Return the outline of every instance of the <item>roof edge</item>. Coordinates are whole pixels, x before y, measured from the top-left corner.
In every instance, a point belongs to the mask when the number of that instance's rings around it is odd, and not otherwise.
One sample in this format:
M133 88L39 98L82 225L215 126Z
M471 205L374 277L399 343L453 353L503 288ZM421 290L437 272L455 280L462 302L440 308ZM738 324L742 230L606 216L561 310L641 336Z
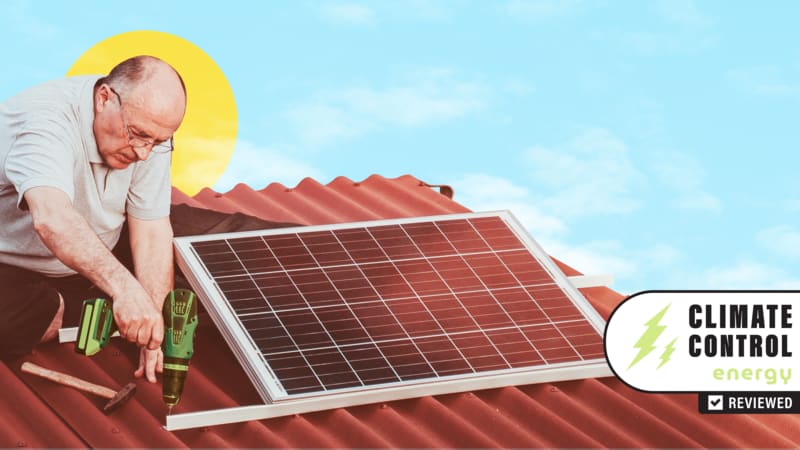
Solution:
M291 191L303 188L309 185L315 185L319 186L324 184L311 177L305 177L295 185L291 187L279 182L272 182L260 189L256 189L246 183L241 182L234 185L234 187L224 192L219 192L209 187L205 187L192 196L185 193L177 187L173 186L173 203L177 200L190 199L209 196L220 197L228 195L234 192L248 191L259 192L263 192L268 190ZM427 186L429 184L410 174L406 174L395 177L385 177L379 174L373 174L359 181L355 181L348 177L344 176L337 176L323 185L326 186L348 184L356 186L364 184L369 184L386 180L418 184L422 186Z

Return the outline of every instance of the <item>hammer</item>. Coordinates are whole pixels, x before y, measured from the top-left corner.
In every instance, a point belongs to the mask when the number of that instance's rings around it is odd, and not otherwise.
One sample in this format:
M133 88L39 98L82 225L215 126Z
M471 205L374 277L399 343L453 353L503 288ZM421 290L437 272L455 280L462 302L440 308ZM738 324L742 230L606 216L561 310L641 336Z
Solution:
M109 399L108 403L103 408L103 412L108 415L132 397L136 391L136 384L132 382L128 384L118 391L88 382L76 377L42 367L30 362L25 362L21 367L22 372L33 374L60 384L68 386Z

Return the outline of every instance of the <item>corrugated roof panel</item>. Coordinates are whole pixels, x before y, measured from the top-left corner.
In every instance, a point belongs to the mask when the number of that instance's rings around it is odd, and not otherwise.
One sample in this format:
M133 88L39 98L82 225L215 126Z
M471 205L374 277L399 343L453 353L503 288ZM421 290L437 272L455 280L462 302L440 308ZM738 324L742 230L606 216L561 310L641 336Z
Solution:
M0 448L29 447L39 448L48 447L83 447L87 444L79 438L48 406L46 399L44 401L24 383L22 379L5 364L0 364L0 413L2 417L0 421Z
M100 412L103 400L17 372L23 359L117 387L129 381L138 361L132 346L113 341L102 353L91 359L73 353L71 346L47 345L28 357L0 366L0 415L0 446L16 446L21 439L29 446L171 447L455 447L800 447L800 417L787 415L699 415L696 395L653 395L638 392L611 378L531 385L406 400L169 433L160 427L164 412L159 386L138 380L139 392L130 403L108 417ZM465 208L410 176L388 179L374 175L359 183L340 176L326 186L308 178L292 189L276 183L257 191L242 184L222 195L206 188L193 198L173 190L173 202L228 212L242 212L273 221L318 224L467 212ZM260 403L259 397L207 315L203 314L184 396L175 413ZM580 289L605 319L623 296L605 287ZM578 272L556 260L568 276Z

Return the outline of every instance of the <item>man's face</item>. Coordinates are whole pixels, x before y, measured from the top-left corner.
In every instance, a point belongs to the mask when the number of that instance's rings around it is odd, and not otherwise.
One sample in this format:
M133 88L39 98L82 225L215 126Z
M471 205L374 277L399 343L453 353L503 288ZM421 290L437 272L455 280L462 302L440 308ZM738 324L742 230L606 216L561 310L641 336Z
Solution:
M132 163L150 158L152 153L169 153L172 148L172 136L180 123L183 113L176 117L176 112L157 107L147 107L147 96L132 92L126 101L110 86L103 84L98 90L98 96L94 126L95 136L99 153L106 165L114 169L125 169Z

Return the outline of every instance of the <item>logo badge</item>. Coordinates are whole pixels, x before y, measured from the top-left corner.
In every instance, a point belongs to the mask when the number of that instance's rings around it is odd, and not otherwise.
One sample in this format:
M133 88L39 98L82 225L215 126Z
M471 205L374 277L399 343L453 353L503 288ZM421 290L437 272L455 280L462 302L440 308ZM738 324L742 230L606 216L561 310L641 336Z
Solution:
M721 392L800 391L800 376L794 356L800 349L800 327L795 326L794 305L800 305L800 292L719 291L715 292L672 292L650 291L631 296L617 307L607 323L605 335L606 354L609 365L618 378L634 388L649 392ZM708 400L708 410L715 411L716 406Z

